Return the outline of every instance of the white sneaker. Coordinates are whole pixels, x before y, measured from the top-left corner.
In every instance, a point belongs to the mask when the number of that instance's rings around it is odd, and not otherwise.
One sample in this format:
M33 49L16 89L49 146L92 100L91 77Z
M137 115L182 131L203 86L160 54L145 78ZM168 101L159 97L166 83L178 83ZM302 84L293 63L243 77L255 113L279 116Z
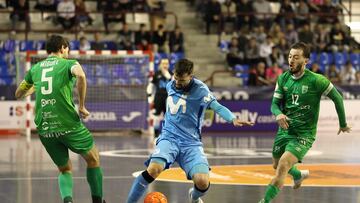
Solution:
M188 193L189 195L189 202L192 203L204 203L202 199L200 198L196 199L198 200L193 200L192 197L192 195L194 188L190 188Z
M309 170L300 170L301 174L301 178L298 180L293 180L294 184L293 185L293 189L296 189L300 188L301 184L302 184L303 180L307 179L309 176Z

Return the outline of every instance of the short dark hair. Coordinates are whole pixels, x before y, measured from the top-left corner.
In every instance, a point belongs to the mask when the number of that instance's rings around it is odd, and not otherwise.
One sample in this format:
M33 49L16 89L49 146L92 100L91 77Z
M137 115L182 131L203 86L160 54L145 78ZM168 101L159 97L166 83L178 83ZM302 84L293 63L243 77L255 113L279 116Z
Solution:
M291 47L291 49L299 49L303 51L303 56L306 58L310 58L310 49L309 45L305 44L307 43L302 42L298 42L294 44Z
M178 60L175 64L174 73L179 76L182 76L186 74L192 74L193 72L193 62L187 59L182 59Z
M64 45L64 48L69 47L69 41L65 38L59 35L51 35L47 41L46 44L46 50L48 54L55 53L59 52Z

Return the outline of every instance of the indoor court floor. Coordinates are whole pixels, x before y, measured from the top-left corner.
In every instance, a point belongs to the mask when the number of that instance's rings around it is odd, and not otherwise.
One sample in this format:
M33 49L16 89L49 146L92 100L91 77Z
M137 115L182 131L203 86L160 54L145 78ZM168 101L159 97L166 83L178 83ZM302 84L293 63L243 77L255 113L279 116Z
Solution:
M242 133L225 134L215 133L203 135L203 142L212 168L211 175L212 184L208 193L203 199L205 203L256 203L262 198L266 186L274 174L271 165L271 148L274 134ZM360 156L359 149L360 139L359 132L338 135L334 132L318 133L317 140L299 168L310 168L310 178L305 181L303 187L298 190L294 190L287 185L273 202L278 203L360 203ZM57 182L57 170L36 135L28 146L24 137L9 136L0 138L0 203L61 203ZM124 203L134 178L133 174L145 169L143 163L151 151L149 147L149 140L146 136L127 135L119 136L95 137L96 143L101 153L101 163L104 173L104 193L107 203ZM174 168L163 173L160 178L149 187L149 191L158 191L164 193L168 198L168 203L188 203L188 189L193 185L185 180L183 174L175 164ZM71 153L74 172L74 203L91 203L90 194L86 179L86 164L78 155ZM291 184L290 178L286 183Z

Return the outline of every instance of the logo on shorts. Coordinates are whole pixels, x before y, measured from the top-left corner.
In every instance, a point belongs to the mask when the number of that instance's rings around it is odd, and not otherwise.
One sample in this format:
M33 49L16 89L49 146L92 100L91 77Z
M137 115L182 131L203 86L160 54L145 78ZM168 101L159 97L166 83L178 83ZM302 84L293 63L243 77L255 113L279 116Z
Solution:
M301 151L301 148L300 147L296 147L295 150L299 152Z

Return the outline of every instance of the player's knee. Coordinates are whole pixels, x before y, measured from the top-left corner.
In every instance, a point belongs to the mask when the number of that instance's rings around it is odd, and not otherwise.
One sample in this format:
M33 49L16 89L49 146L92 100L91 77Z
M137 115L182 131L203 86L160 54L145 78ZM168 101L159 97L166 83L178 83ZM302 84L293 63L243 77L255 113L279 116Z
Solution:
M90 155L85 158L85 159L89 168L99 167L100 163L99 154L97 153L90 153L92 154L88 154Z
M194 181L197 188L202 189L200 190L204 190L208 188L209 186L209 178L207 177L200 177L198 178Z
M280 164L276 167L282 169L286 172L291 168L291 161L286 159L280 159L279 163Z
M148 173L154 178L156 178L160 175L163 170L163 167L159 164L151 164L147 169Z
M71 172L72 169L71 164L67 164L67 165L59 167L58 168L61 173L67 173Z
M278 164L279 163L273 163L273 169L275 169L276 171Z

